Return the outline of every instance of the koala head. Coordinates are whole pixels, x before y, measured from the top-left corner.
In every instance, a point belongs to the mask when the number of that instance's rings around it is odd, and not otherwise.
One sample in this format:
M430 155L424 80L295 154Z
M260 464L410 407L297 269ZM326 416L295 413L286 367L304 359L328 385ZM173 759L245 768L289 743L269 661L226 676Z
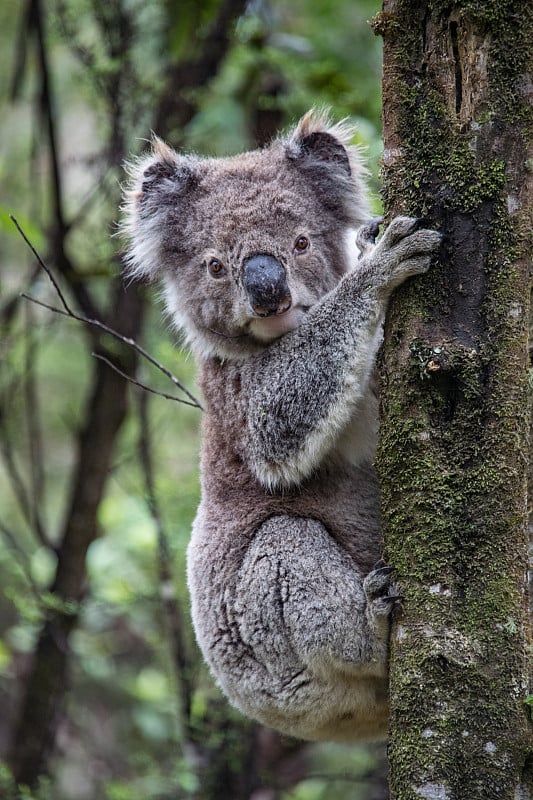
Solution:
M311 307L338 282L351 265L353 230L368 218L363 168L358 150L349 144L354 132L344 123L331 126L324 115L310 111L289 135L260 150L222 159L180 155L155 138L153 152L129 167L133 183L126 196L124 230L130 242L127 260L129 273L137 278L162 279L166 304L175 324L183 331L195 351L205 356L216 355L222 358L242 357L265 348L270 342L297 326Z

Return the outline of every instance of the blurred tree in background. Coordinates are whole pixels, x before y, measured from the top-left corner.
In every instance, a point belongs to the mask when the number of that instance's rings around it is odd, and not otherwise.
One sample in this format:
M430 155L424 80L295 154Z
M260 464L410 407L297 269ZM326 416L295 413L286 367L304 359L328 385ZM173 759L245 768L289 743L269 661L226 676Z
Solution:
M367 24L379 5L373 1L279 0L4 0L0 10L0 89L4 110L0 124L1 256L0 488L3 510L0 527L0 689L3 712L0 716L0 796L61 800L144 800L148 798L381 800L386 797L381 749L302 745L245 720L227 706L200 661L189 622L183 558L198 498L197 451L198 408L148 394L124 376L163 392L189 398L136 350L105 331L106 324L126 338L132 337L195 394L193 364L162 319L156 293L122 281L120 242L115 236L124 159L143 150L152 129L176 147L222 156L264 143L312 106L330 105L334 116L355 119L374 177L380 151L380 45ZM9 218L13 214L58 281L73 320L22 297L22 293L65 312L55 288Z

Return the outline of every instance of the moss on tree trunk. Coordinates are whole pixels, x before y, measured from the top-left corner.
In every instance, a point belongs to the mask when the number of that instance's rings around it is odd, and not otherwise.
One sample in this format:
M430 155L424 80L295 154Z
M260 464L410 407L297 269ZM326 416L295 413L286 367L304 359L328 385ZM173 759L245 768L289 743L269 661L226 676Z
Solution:
M440 259L430 273L398 290L389 313L383 357L383 419L378 465L382 483L387 558L396 568L404 603L392 633L390 770L392 799L477 800L533 798L531 775L532 729L527 708L530 632L527 610L527 479L529 450L528 341L533 190L531 87L532 4L502 0L463 0L457 3L387 0L374 20L374 29L384 37L384 191L387 214L416 214L445 233Z

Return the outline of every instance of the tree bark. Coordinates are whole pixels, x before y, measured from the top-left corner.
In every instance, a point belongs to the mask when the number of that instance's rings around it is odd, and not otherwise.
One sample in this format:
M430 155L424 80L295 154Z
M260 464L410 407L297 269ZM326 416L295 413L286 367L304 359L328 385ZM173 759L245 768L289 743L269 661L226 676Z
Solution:
M529 449L528 339L533 191L532 164L531 54L533 45L532 2L466 0L456 3L386 0L373 28L384 37L384 196L387 215L414 214L445 233L440 258L429 274L399 289L391 306L383 354L383 418L378 464L382 485L387 560L395 566L403 604L391 637L391 726L389 752L392 799L475 800L532 798L532 727L524 700L529 693L530 623L527 608L527 478Z

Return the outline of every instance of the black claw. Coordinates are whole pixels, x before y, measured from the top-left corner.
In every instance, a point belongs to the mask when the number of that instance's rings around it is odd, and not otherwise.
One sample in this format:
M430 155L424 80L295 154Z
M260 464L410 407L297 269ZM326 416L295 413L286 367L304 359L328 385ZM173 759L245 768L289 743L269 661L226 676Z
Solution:
M372 566L371 572L379 569L385 566L387 566L385 561L381 558Z
M394 572L394 567L385 565L374 570L372 571L376 574L383 575L388 575Z
M423 219L420 217L414 217L412 218L413 222L410 230L410 234L414 233L419 230L423 227Z
M375 240L379 234L379 227L383 222L383 216L372 219L366 226L368 230L368 234L375 242Z
M379 227L384 218L380 217L379 218L375 218L364 224L359 230L356 237L356 244L360 250L359 259L361 259L368 248L375 245L376 239L379 234Z
M401 602L403 601L404 597L400 595L388 595L382 598L388 602L394 603Z
M431 223L427 218L421 217L416 217L416 224L415 229L418 230L424 228L431 227Z

